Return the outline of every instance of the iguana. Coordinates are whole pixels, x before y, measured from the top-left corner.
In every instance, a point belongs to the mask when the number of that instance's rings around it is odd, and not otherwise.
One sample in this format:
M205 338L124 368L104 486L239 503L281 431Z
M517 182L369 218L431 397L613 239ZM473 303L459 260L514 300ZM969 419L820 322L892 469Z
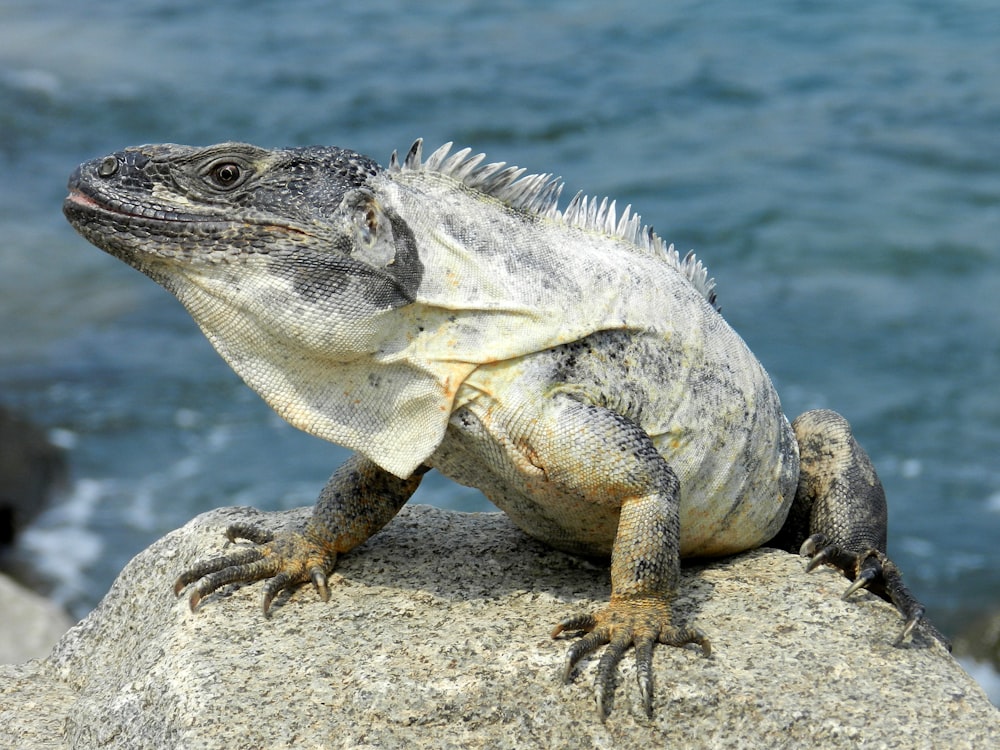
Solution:
M894 603L905 620L898 644L918 626L941 640L886 553L887 514L884 493L873 466L843 418L831 411L809 411L789 425L765 369L719 313L713 279L695 255L681 256L628 208L579 194L561 210L562 180L493 162L447 144L424 159L419 139L401 160L394 151L387 168L352 150L324 146L270 150L235 142L200 148L168 144L131 148L83 164L72 174L63 212L85 238L172 291L238 375L293 426L355 451L323 488L307 527L276 535L258 527L234 526L226 534L252 543L183 571L174 586L178 594L192 583L191 607L227 583L262 580L265 615L277 591L311 580L325 601L335 560L373 535L395 515L430 469L479 489L528 534L571 554L611 557L611 595L608 607L558 622L552 634L583 634L569 650L563 677L569 681L579 660L607 644L596 670L596 699L602 720L609 714L618 662L634 645L642 703L652 713L654 644L697 645L709 655L710 641L700 629L671 622L681 558L728 555L767 544L809 555L809 568L830 563L852 580L844 597L864 586Z

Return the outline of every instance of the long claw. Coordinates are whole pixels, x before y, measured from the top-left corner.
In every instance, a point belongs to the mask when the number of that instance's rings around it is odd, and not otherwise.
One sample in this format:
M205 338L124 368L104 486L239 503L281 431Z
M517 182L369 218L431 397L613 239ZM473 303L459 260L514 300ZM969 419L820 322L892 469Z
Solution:
M644 639L636 645L637 678L643 705L647 717L652 718L652 703L654 691L654 681L652 661L653 644L651 640Z
M591 632L575 643L570 649L567 655L567 659L562 676L564 682L569 682L573 669L580 660L601 646L608 642L608 638L606 634L602 632Z
M571 680L572 672L576 662L575 662L571 653L567 658L560 676L563 683L568 684Z
M264 615L267 616L271 605L275 596L282 590L292 583L292 577L287 573L282 572L268 579L265 584L262 599L262 610Z
M868 588L880 572L873 568L868 568L861 571L858 576L843 593L841 598L844 600L848 599L853 593L863 588Z
M317 593L324 602L329 601L330 595L327 574L320 566L314 566L310 572L310 577Z
M607 688L602 682L598 681L595 684L595 692L596 704L599 718L602 723L607 719L613 706L613 693L614 687Z
M894 642L893 646L900 646L909 637L916 626L923 618L924 609L921 605L916 611L912 613L905 623L903 628L900 634ZM950 646L936 630L932 628L934 635L944 642L950 651Z
M827 547L814 554L806 566L806 572L811 572L831 559L834 555L831 548Z
M690 644L695 644L700 646L704 657L711 657L712 651L710 639L699 628L682 628L675 631L671 634L661 634L659 641L664 644L679 647Z
M226 531L227 538L231 543L241 539L249 540L257 544L266 544L274 539L274 533L253 524L247 524L240 523L230 525Z
M632 639L630 633L623 633L610 642L607 648L600 658L595 679L595 690L598 708L602 721L607 717L613 706L616 671L624 653L631 644Z
M815 555L817 551L827 546L827 539L825 535L821 534L814 534L806 539L802 544L799 550L801 556L811 556Z
M555 627L551 633L551 637L555 638L564 632L575 632L579 631L588 632L594 628L596 620L593 614L585 614L566 618L559 622Z

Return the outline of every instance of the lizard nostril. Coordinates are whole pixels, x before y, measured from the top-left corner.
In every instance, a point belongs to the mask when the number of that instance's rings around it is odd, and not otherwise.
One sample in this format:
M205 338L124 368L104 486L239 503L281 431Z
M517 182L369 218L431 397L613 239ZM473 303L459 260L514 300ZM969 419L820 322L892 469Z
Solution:
M100 177L107 178L116 174L120 166L118 158L114 156L108 156L102 160L98 167L97 172Z

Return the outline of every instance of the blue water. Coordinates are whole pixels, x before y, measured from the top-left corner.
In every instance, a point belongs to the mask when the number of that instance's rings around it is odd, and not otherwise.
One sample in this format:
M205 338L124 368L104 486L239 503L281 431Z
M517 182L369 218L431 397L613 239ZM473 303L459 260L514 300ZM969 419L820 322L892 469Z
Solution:
M55 578L56 596L80 616L93 606L131 555L205 509L235 503L273 509L308 504L345 452L284 426L222 363L178 304L150 281L76 237L59 213L67 177L76 163L133 144L166 141L202 144L237 138L268 146L320 143L350 146L383 161L420 135L432 146L450 139L508 162L564 176L569 194L581 189L631 203L669 240L698 252L716 278L723 311L769 369L790 415L820 405L846 414L880 470L891 504L890 550L945 631L957 633L972 616L1000 605L1000 465L1000 6L990 0L959 2L537 2L505 0L421 4L380 0L361 3L135 0L80 4L27 0L0 5L0 402L29 413L70 449L74 480L65 497L25 537L23 550ZM488 509L480 494L431 477L416 500L459 509Z

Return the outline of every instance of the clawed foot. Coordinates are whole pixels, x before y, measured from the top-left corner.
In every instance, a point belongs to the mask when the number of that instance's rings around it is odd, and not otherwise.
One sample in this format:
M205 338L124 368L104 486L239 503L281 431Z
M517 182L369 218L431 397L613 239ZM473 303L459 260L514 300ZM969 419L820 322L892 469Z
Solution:
M903 582L900 570L885 554L876 549L868 549L856 554L845 551L822 534L814 534L805 540L800 549L800 554L811 558L806 571L811 571L823 564L828 564L840 569L852 582L841 597L845 600L858 590L864 588L892 603L905 619L904 627L893 645L901 645L919 624L922 630L938 640L950 651L950 642L925 618L925 608L910 592Z
M569 651L563 674L564 681L569 682L574 667L582 658L604 645L608 645L598 664L595 688L598 709L602 722L608 715L612 707L616 672L625 651L631 646L635 647L639 687L646 715L652 717L653 681L652 652L657 643L678 646L694 643L700 645L705 656L710 656L711 650L709 640L700 630L691 628L676 628L671 625L669 605L662 598L651 598L624 600L613 600L609 606L593 614L571 617L560 622L551 633L553 638L564 632L586 633Z
M253 542L252 546L243 547L232 553L198 563L181 574L175 584L175 594L179 595L191 582L196 584L189 598L190 606L193 611L203 599L224 585L239 582L250 582L267 579L264 588L262 606L265 616L277 592L311 580L324 602L329 598L327 576L334 566L337 554L299 532L286 532L278 535L251 525L238 524L228 527L226 534L231 543L241 538Z

